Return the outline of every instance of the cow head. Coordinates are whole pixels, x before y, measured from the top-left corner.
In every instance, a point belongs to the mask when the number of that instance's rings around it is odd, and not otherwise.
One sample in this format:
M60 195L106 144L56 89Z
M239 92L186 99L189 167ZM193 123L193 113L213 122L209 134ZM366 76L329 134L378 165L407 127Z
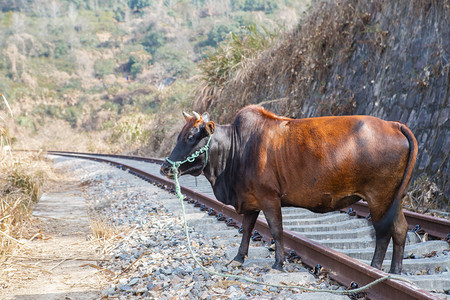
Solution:
M206 112L201 116L197 113L193 111L194 117L186 113L183 113L186 121L185 125L179 134L177 140L177 144L169 156L161 166L161 174L173 179L174 175L172 168L174 162L184 162L178 167L179 176L186 174L197 176L201 174L207 163L206 159L207 155L205 147L208 144L211 137L215 130L215 123L209 120L209 116ZM196 152L197 152L198 157L194 157Z

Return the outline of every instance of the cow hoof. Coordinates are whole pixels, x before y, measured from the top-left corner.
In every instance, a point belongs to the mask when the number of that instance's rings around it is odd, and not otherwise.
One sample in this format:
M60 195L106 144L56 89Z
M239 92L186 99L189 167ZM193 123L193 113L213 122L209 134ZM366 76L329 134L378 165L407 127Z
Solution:
M282 265L275 263L272 267L273 270L276 270L281 272L285 272Z
M391 274L401 274L401 270L397 269L393 269L391 268L389 272Z
M229 262L228 265L229 266L235 268L242 267L243 263L235 260L233 260Z

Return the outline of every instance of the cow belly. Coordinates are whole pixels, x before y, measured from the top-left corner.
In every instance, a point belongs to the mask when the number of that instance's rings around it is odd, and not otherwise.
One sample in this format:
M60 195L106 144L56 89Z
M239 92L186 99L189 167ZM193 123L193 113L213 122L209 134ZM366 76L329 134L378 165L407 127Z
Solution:
M362 199L362 197L356 194L343 196L333 196L329 193L323 193L312 196L307 199L301 199L305 197L294 199L282 199L282 207L298 207L305 208L317 213L324 213L338 210L347 207L356 202Z

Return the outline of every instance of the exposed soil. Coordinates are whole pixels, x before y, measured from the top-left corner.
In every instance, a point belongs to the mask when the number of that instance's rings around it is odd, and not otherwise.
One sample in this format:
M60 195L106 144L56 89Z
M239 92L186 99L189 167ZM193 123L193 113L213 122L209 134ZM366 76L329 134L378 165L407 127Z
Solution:
M69 183L65 182L52 187L51 192L44 194L34 210L33 215L39 220L41 231L29 240L20 240L23 244L6 263L6 268L1 271L2 275L0 279L0 299L82 299L101 299L101 291L107 280L96 267L99 256L96 252L97 245L89 239L91 232L87 210L80 186L73 182Z

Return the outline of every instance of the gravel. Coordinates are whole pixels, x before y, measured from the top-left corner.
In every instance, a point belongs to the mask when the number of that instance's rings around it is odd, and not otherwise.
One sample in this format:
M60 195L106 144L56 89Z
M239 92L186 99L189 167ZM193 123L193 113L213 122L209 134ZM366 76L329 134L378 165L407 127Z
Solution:
M126 299L179 299L246 299L250 298L267 299L348 299L347 296L328 293L309 293L296 289L284 289L249 283L239 279L227 278L209 274L197 266L188 250L181 216L176 212L169 210L164 206L177 200L175 196L128 173L105 164L88 161L56 157L54 167L79 179L84 187L84 194L91 215L99 216L112 226L118 228L120 237L113 245L104 250L103 258L107 259L98 265L112 272L117 276L111 276L111 283L102 290L103 298ZM290 284L305 284L306 286L336 289L344 289L323 275L315 276L300 263L290 263L284 268L288 271L283 274L268 267L273 263L273 254L268 258L263 257L268 263L250 263L241 268L227 266L229 259L226 253L232 246L226 243L220 243L218 239L206 238L203 232L189 229L194 249L204 266L217 272L225 272L253 278L261 282L268 282ZM268 247L261 242L251 242L251 246Z

